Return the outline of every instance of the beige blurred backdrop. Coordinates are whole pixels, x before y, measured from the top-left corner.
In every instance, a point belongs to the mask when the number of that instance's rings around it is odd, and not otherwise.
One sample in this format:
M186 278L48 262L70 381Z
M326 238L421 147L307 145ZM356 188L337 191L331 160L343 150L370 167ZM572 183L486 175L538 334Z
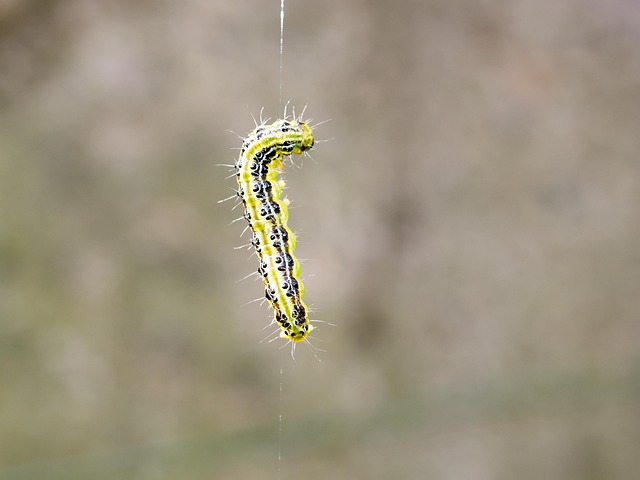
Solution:
M313 154L286 168L291 226L297 233L307 299L318 322L312 348L299 344L293 361L289 347L263 341L271 315L266 307L247 303L263 294L259 280L237 281L258 267L239 236L244 226L231 202L218 204L235 186L223 164L233 163L242 136L254 127L251 115L281 116L278 0L127 1L123 0L1 0L0 5L0 479L409 479L422 480L637 479L640 469L640 4L635 0L324 0L286 0L282 97L318 123Z

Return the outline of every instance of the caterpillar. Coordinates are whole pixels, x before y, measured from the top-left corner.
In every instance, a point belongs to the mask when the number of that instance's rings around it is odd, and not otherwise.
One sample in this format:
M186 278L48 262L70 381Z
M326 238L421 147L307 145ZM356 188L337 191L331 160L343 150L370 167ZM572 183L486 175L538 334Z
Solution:
M278 172L282 170L284 157L293 154L302 154L314 146L314 137L311 126L298 118L290 120L285 118L268 125L262 122L244 139L239 157L234 167L238 185L237 195L240 199L244 208L244 218L248 221L252 234L251 244L255 249L259 262L258 272L265 288L265 297L274 312L274 320L280 328L280 337L295 342L304 341L313 329L308 316L308 309L303 300L304 287L300 277L300 263L294 254L297 239L288 226L288 199L281 199L285 181L278 180Z

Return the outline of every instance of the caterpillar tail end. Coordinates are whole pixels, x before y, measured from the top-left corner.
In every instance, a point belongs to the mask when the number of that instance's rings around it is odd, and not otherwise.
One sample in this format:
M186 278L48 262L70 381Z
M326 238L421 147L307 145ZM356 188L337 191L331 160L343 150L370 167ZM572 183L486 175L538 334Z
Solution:
M311 323L303 328L297 328L296 330L288 329L281 327L280 337L286 339L295 343L301 342L305 340L314 328Z

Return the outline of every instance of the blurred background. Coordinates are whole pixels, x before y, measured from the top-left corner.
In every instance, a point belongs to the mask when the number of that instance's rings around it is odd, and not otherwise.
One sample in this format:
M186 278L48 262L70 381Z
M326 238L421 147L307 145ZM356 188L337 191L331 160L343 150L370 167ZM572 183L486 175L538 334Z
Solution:
M319 351L299 344L293 361L289 346L265 341L272 312L249 301L263 295L259 279L237 281L258 267L254 257L233 247L246 243L231 202L217 204L235 188L229 170L215 165L233 163L242 137L254 127L251 115L279 116L279 1L163 0L0 0L0 479L428 479L637 479L640 471L640 6L636 0L524 0L286 1L282 97L320 125L313 154L286 169L291 227L299 234L297 254L302 259L307 300L321 320L311 342Z

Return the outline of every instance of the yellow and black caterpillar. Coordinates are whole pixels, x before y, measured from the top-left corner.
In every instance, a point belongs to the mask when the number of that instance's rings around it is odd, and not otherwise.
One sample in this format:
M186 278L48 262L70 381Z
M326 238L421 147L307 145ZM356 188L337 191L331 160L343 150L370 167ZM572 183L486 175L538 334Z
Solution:
M310 322L308 309L303 300L304 287L300 279L300 263L295 256L296 237L288 226L288 199L281 199L284 182L277 179L284 157L293 154L301 154L314 146L314 137L310 126L299 119L282 119L268 125L259 125L245 138L235 168L238 185L237 195L241 199L245 215L253 234L251 243L254 247L260 262L258 270L265 288L265 296L274 311L274 319L281 329L280 337L296 342L304 341L313 328Z

